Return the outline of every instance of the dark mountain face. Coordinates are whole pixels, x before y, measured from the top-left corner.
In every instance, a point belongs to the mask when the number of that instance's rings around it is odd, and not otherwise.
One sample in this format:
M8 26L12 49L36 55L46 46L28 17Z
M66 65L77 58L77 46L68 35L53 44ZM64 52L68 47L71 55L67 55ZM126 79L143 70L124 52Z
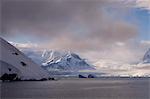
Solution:
M150 63L150 47L147 52L145 54L143 58L143 62L146 63Z

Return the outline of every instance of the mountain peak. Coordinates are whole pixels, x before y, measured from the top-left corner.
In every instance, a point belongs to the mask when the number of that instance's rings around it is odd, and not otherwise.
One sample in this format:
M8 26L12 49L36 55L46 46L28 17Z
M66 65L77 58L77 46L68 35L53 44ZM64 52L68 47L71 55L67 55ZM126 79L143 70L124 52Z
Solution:
M147 52L145 54L143 58L143 62L146 63L150 63L150 47Z
M92 69L91 65L88 64L84 59L80 58L80 56L76 54L69 51L67 52L51 51L51 54L49 54L50 56L44 64L43 62L43 66L46 68L51 69L66 70L75 70L88 69Z

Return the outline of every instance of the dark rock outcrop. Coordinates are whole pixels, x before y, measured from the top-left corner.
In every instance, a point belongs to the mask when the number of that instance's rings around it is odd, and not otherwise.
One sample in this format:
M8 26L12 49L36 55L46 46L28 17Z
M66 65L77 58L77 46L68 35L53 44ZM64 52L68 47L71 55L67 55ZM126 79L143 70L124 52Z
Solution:
M88 78L96 78L96 76L91 74L90 75L89 73Z
M82 75L77 76L80 78L88 78Z

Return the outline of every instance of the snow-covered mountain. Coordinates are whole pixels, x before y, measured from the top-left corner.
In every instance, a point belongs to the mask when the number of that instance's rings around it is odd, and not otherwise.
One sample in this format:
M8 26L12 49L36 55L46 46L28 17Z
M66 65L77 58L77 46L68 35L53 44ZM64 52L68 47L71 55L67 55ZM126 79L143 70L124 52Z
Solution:
M143 58L143 62L146 63L150 63L150 47L147 52L145 54Z
M24 50L23 52L33 60L40 65L42 65L43 68L49 71L76 71L86 69L94 69L86 60L81 58L80 56L76 54L71 52L61 51L51 51L53 50L49 51L46 50L42 51L30 51Z
M44 68L45 68L49 71L54 70L60 70L71 71L75 71L87 69L93 69L92 66L87 63L84 59L80 58L80 56L74 53L68 52L63 53L65 52L51 51L49 52L42 53L44 54L42 56L45 58L47 58L46 62L42 64Z
M1 76L5 73L9 74L13 74L14 73L18 75L20 79L38 79L36 80L40 79L49 77L48 76L48 74L45 70L35 63L29 58L12 45L0 37L0 72L1 70L0 75Z

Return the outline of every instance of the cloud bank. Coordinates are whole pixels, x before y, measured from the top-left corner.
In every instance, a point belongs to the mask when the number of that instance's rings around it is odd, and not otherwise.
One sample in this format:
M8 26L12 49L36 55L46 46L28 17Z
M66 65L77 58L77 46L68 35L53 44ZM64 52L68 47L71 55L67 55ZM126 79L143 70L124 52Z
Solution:
M136 5L137 7L145 9L150 10L150 0L136 0Z

